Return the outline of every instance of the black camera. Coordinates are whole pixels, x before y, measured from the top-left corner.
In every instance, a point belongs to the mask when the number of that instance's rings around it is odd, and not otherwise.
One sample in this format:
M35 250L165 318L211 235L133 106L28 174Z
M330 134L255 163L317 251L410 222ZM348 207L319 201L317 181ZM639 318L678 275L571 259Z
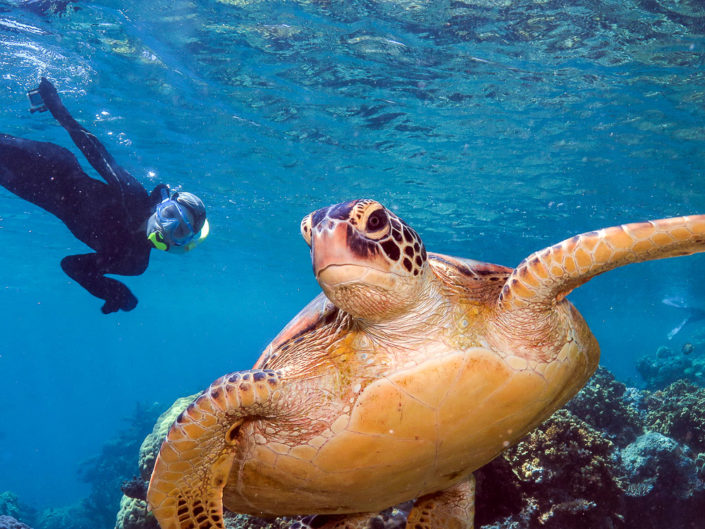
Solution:
M30 102L30 113L39 112L44 112L48 110L40 94L38 89L34 89L27 92L28 97Z

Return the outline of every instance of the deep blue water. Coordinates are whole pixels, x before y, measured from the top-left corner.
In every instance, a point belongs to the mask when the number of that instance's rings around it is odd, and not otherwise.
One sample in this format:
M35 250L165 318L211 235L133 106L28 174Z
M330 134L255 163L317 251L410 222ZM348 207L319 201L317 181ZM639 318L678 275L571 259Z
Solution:
M30 115L25 94L43 75L52 79L75 118L96 134L119 162L150 188L162 181L196 193L206 202L213 234L206 243L186 257L154 253L145 275L124 279L141 301L134 312L102 316L99 302L61 272L60 258L86 250L56 218L0 189L0 490L14 490L23 502L42 508L75 502L87 492L75 473L79 462L100 452L138 402L170 404L177 397L196 392L224 373L249 367L272 337L317 291L306 246L298 234L300 218L315 208L364 196L382 201L418 230L429 250L513 266L531 252L581 232L626 222L705 212L705 8L699 0L527 0L291 2L253 0L125 2L110 1L73 3L60 13L37 13L18 1L0 1L0 132L58 143L82 157L48 113ZM638 382L634 360L662 345L682 314L660 302L666 296L680 296L695 306L705 307L704 256L629 266L600 277L571 295L603 346L603 363L622 379ZM697 338L698 328L677 335L674 345Z

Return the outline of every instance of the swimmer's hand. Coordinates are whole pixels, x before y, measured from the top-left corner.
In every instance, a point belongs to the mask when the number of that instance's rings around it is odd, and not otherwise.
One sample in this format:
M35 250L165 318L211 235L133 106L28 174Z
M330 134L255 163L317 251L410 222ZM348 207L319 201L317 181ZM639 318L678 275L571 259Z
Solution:
M73 119L68 112L62 103L57 91L53 84L49 80L44 77L43 76L37 90L41 96L46 107L51 113L64 127L67 122L73 122Z
M56 102L60 103L60 99L57 91L53 84L43 76L39 85L38 90L44 102L48 106L51 102Z
M102 313L107 314L119 311L117 310L129 311L133 310L137 305L138 301L136 297L126 287L116 295L106 300L101 309Z

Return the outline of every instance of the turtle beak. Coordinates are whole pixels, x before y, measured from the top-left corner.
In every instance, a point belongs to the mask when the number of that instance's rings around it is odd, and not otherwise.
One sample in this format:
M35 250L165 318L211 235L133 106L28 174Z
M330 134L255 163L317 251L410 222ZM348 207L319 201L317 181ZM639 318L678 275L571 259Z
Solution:
M346 264L350 262L350 252L348 248L348 227L347 223L326 218L311 230L311 250L313 269L314 273L317 278L327 268L331 266Z

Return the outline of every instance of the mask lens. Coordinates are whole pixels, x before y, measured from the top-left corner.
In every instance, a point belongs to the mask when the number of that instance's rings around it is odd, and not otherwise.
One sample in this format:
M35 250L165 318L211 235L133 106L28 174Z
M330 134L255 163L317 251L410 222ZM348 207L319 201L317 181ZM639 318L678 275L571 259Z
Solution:
M164 237L177 246L181 246L186 244L192 240L195 234L191 226L185 213L177 202L173 200L165 200L157 206L156 213L158 221L164 233Z
M194 235L189 232L185 235L181 236L174 234L171 235L174 245L179 246L185 245L186 244L192 240Z
M179 211L177 207L174 203L170 201L171 202L159 204L157 208L157 217L163 227L170 224L177 223L181 220L181 216Z
M184 223L178 223L172 231L172 235L175 240L183 240L193 235L191 231Z

